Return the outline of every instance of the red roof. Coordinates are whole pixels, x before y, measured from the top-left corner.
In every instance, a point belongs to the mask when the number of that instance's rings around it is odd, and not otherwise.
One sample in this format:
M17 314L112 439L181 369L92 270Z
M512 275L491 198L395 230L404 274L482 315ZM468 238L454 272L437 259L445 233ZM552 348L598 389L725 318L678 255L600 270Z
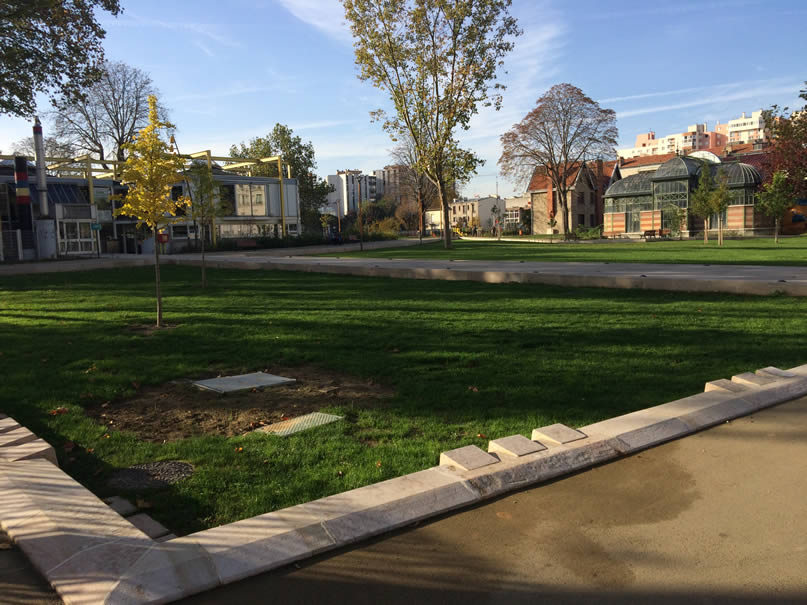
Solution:
M640 156L623 159L620 167L627 168L657 164L661 164L677 156L675 153L664 154Z
M546 174L543 166L536 167L526 191L547 191L552 187L551 182L551 178ZM607 184L611 178L617 162L615 161L603 161L603 184ZM567 186L572 187L577 179L578 173L582 164L574 164L567 177ZM591 161L584 163L592 177L596 181L597 172L597 166L596 161Z

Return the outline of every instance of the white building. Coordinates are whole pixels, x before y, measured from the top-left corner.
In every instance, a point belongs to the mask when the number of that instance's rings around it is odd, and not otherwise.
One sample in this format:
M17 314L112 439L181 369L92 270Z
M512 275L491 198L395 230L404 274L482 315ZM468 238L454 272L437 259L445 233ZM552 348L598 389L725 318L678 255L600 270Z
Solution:
M769 139L769 134L765 127L762 109L752 112L749 117L744 111L740 117L728 121L728 124L717 124L716 130L726 135L728 144L763 142Z
M376 192L376 177L372 175L365 175L359 170L338 171L336 175L327 175L327 182L333 189L328 195L326 208L322 211L341 217L358 211L359 196L361 196L361 203L367 203L374 199Z

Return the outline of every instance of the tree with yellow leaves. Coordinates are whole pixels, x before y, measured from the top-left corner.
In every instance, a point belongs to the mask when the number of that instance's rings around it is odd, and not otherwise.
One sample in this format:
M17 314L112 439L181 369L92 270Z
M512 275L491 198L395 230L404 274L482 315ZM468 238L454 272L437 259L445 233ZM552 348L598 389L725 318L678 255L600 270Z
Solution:
M172 186L183 179L179 174L184 166L184 160L171 152L168 143L159 136L162 130L174 128L172 124L159 120L156 97L152 95L148 97L149 109L149 124L136 135L134 141L125 146L129 156L123 168L121 182L128 186L128 191L123 200L123 206L115 213L137 219L139 225L146 225L154 234L155 273L157 308L157 327L162 327L162 305L160 283L160 268L158 235L161 228L173 222L179 209L188 205L189 200L183 196L176 200L171 199Z

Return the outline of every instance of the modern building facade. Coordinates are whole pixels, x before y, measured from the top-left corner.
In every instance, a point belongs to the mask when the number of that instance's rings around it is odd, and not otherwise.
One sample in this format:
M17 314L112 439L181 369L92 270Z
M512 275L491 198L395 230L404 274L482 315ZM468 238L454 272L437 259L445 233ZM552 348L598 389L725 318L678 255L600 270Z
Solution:
M359 201L366 203L374 200L378 194L377 179L374 175L363 174L361 170L343 170L334 175L327 175L327 181L332 190L328 195L326 208L322 210L339 218L358 211Z
M88 168L86 178L52 176L56 172L21 158L16 167L24 166L26 170L15 170L15 161L6 157L0 163L0 229L2 260L10 261L44 259L97 254L101 252L146 253L153 251L154 242L152 234L138 227L135 218L114 215L123 203L112 196L125 196L127 188L117 179L92 176L92 169ZM213 176L219 184L225 213L216 219L212 239L272 237L282 236L284 227L287 236L294 237L300 235L301 227L297 183L296 179L260 177L242 176L212 163ZM181 212L165 230L168 240L165 245L166 252L181 251L198 237L195 222ZM194 197L186 182L178 182L172 189L172 197L176 199L181 195ZM76 163L69 159L62 159L69 173L81 173ZM60 164L51 157L49 167ZM23 176L27 181L27 187L20 184ZM28 191L29 199L20 194Z
M376 181L376 190L377 192L376 199L386 198L398 204L401 203L404 193L402 185L403 178L403 174L407 167L396 165L389 165L380 170L375 170L374 174Z
M617 155L622 158L629 158L670 154L685 155L694 151L722 147L728 144L742 144L763 143L769 140L769 133L765 127L762 109L752 112L750 116L743 112L739 117L722 124L717 122L713 130L709 130L707 123L690 125L685 132L675 133L657 139L655 132L651 131L637 135L634 147L617 150Z

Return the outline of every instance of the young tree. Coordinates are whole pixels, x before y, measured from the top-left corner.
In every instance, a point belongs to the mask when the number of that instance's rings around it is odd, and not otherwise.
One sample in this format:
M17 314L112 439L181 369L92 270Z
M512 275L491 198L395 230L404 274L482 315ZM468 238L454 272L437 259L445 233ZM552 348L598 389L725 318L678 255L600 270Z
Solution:
M712 194L714 190L714 183L711 174L711 168L709 163L704 161L701 166L698 187L690 196L689 211L695 216L702 219L704 224L704 244L708 244L708 239L709 219L713 213L712 200Z
M190 190L190 198L189 215L198 226L199 232L201 259L201 285L203 289L207 286L206 275L206 267L205 250L207 233L212 227L216 217L229 215L232 210L227 202L222 200L219 194L221 184L213 176L212 172L205 162L195 161L185 173Z
M618 134L615 111L604 109L575 86L566 83L555 85L538 100L535 108L501 137L503 151L499 161L503 173L519 183L528 180L537 166L545 166L557 199L562 234L569 233L567 202L569 190L573 187L570 178L585 160L593 157L614 155Z
M181 174L184 167L184 160L177 155L170 153L169 144L161 138L160 131L173 128L172 124L159 120L156 97L148 97L149 112L149 123L135 138L133 142L125 145L129 156L124 167L121 182L129 187L121 207L115 214L136 218L139 226L143 224L150 228L154 236L155 276L157 307L157 327L163 327L158 235L160 228L172 222L179 208L188 205L189 199L182 197L178 200L171 200L171 190L173 185L182 179Z
M51 115L53 119L55 135L89 154L97 156L99 160L116 159L122 162L125 158L125 145L133 140L135 135L148 123L148 98L159 94L148 74L123 62L104 62L101 78L84 91L84 97L78 100L64 96L54 101L55 110ZM164 107L158 107L158 114L165 120L167 113Z
M280 155L285 163L291 166L292 178L297 178L301 220L305 229L316 231L321 227L319 210L327 201L327 196L331 189L326 180L318 180L314 172L317 166L312 142L303 142L299 136L295 136L292 129L285 125L277 123L267 137L257 137L250 139L248 143L242 143L230 146L230 156L234 158L253 158L270 157ZM277 177L277 166L273 164L263 164L252 168L252 174L258 176Z
M771 182L764 185L763 191L759 195L759 199L756 206L762 213L775 219L775 243L777 243L781 225L781 219L784 213L793 205L795 196L795 188L793 183L786 172L782 171L776 171L773 175Z
M418 162L417 149L411 137L405 135L399 139L399 144L392 150L391 154L396 164L405 168L402 172L400 186L405 197L414 199L417 207L419 236L421 245L423 240L425 211L437 197L437 191L433 184L428 178ZM402 208L410 209L402 204Z
M666 211L671 218L669 224L670 236L673 238L680 238L686 221L686 210L675 204L668 204Z
M449 225L449 189L451 182L461 182L474 173L481 160L471 152L458 147L455 137L457 129L468 129L470 121L480 105L500 108L502 84L496 83L497 71L503 58L513 47L512 39L521 33L514 18L509 14L510 0L451 1L447 0L343 0L346 19L353 33L356 62L360 69L359 78L387 92L394 107L394 114L379 110L372 113L373 119L381 121L393 140L408 135L415 147L418 165L436 187L445 226ZM451 247L451 232L447 227L444 231L445 248Z
M70 98L80 98L82 90L100 77L100 66L103 60L102 40L106 32L96 20L96 9L104 10L116 16L121 12L119 0L56 1L52 0L4 0L0 6L0 114L24 117L32 117L36 109L35 93L43 91L58 92Z
M772 139L768 150L769 174L773 174L778 171L785 172L792 188L795 197L807 197L807 104L799 110L789 112L788 107L780 108L774 105L771 109L763 112L766 126L770 131ZM807 101L807 89L801 91L800 98Z
M718 245L723 246L723 226L722 214L726 209L731 199L731 195L729 191L727 175L721 166L718 171L717 176L717 186L712 192L710 199L710 203L713 214L717 215L718 229Z

